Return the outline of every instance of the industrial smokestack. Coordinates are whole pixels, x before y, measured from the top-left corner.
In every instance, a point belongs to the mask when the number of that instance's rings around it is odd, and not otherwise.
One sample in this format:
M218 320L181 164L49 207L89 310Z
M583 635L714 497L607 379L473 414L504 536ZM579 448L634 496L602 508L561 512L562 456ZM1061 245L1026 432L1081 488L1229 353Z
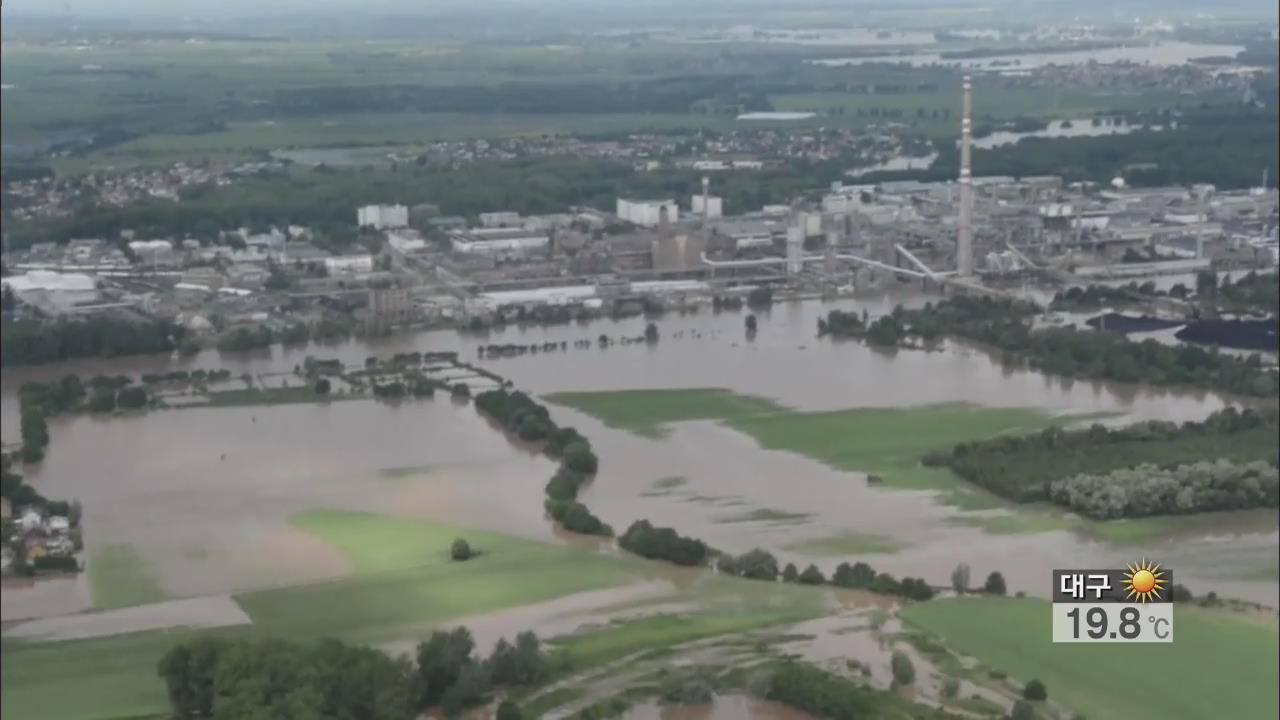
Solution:
M960 201L957 244L957 270L960 277L972 276L973 267L972 228L972 209L973 205L971 167L971 78L966 74L963 78L963 97L959 181L960 189Z
M708 221L710 216L709 207L709 176L703 176L701 180L702 186L702 218L704 223Z

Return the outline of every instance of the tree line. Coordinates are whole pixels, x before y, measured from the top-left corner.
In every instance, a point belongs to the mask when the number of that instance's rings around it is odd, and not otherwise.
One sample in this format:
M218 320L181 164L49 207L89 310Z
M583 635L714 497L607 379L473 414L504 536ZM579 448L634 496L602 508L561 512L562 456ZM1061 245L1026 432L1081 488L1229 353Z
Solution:
M512 643L502 638L487 657L478 657L470 630L462 626L449 632L437 631L417 646L413 659L390 657L375 648L348 645L333 638L311 643L297 643L275 639L260 640L201 637L174 645L158 662L157 671L164 683L174 718L328 718L332 720L411 720L430 708L439 707L448 715L483 704L495 692L530 686L545 680L553 671L552 661L533 632L521 632ZM522 716L513 704L505 702L498 716L517 720Z
M546 485L544 508L549 515L569 531L612 537L613 530L576 499L579 489L593 478L598 470L598 459L591 449L589 441L573 428L559 426L553 421L547 408L522 392L500 388L479 393L474 399L476 408L525 442L539 444L543 452L562 463Z
M171 352L181 346L186 336L186 328L165 319L138 322L108 317L96 317L90 320L44 320L29 318L7 319L0 326L0 363L7 365L34 365L71 359Z
M1280 378L1275 370L1264 368L1257 354L1244 359L1191 345L1168 346L1150 338L1136 343L1120 334L1060 327L1033 329L1030 321L1041 309L1033 304L1015 300L960 296L911 310L896 306L892 313L869 323L866 315L834 310L818 323L819 334L859 337L878 345L895 346L914 336L930 342L944 335L958 336L1002 350L1004 362L1023 362L1046 373L1081 378L1147 383L1153 385L1187 385L1252 396L1274 397L1280 389Z
M73 237L117 238L121 230L134 229L140 237L191 237L210 244L218 242L219 232L228 228L294 224L308 225L319 244L342 248L357 243L354 208L374 201L414 205L429 201L447 214L471 217L501 207L526 215L564 212L569 206L588 206L611 212L617 196L638 195L653 196L684 195L699 187L701 173L690 169L663 169L639 173L630 163L604 159L549 157L472 164L456 168L433 168L402 165L353 169L268 169L225 185L196 185L183 188L178 201L150 199L123 206L92 206L63 218L6 222L10 249L23 249L38 241L64 242ZM784 203L840 178L846 166L839 161L815 162L796 160L749 173L730 173L721 177L717 187L727 214L740 213L773 203Z
M767 551L758 548L737 556L719 552L716 562L718 572L743 578L773 582L780 578L784 582L808 585L830 585L842 588L865 590L881 594L893 595L915 600L928 600L934 597L935 591L925 580L907 577L899 580L889 573L877 572L865 562L858 562L851 565L845 561L839 564L829 580L815 565L811 564L801 572L790 562L780 573L777 559Z
M1011 500L1026 502L1063 499L1050 493L1053 483L1078 475L1102 475L1148 463L1165 468L1219 458L1235 463L1274 461L1277 453L1275 439L1280 428L1280 416L1275 409L1260 411L1228 407L1199 422L1148 421L1114 429L1098 424L1075 431L1052 426L1034 434L1008 436L957 444L953 449L930 452L921 459L926 466L947 467L966 480Z
M1102 519L1245 509L1259 507L1280 508L1280 472L1274 464L1260 461L1240 464L1221 459L1167 467L1148 463L1103 474L1080 474L1049 483L1049 499L1085 516Z

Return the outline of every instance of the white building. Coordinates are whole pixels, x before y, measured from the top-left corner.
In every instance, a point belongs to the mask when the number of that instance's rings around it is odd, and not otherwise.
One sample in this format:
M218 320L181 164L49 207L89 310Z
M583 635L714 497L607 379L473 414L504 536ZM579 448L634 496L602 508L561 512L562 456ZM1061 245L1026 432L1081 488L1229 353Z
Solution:
M410 229L400 229L387 232L387 236L388 244L394 249L399 252L411 252L423 250L426 246L426 242L417 231Z
M4 278L0 283L14 292L19 293L42 290L60 292L92 292L96 290L94 278L88 275L77 273L61 273L43 270L31 270L24 274Z
M723 203L722 198L717 196L704 196L700 194L694 194L691 198L691 207L692 211L695 215L709 219L721 218L723 215L722 209Z
M482 226L486 228L517 227L523 225L522 218L518 212L510 211L501 211L497 212L480 213L478 217Z
M378 229L401 228L408 226L408 208L403 205L372 205L359 208L357 214L358 227L373 227Z
M331 274L352 274L373 272L373 257L368 254L334 256L324 258L325 269Z
M645 200L631 200L619 197L616 202L616 215L623 220L644 227L655 227L660 224L664 208L668 222L675 222L678 218L678 207L673 199Z
M505 256L522 255L548 248L550 241L549 235L545 232L520 228L481 228L454 232L449 235L453 250L458 253L484 255L501 255Z

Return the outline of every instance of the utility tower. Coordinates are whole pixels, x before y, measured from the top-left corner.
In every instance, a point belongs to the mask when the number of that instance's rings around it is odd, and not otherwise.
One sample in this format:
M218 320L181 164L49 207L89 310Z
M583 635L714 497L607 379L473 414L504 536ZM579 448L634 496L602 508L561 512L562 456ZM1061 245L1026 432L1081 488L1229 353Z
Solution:
M972 223L973 201L971 167L971 78L966 74L963 78L963 96L959 178L960 196L957 243L957 274L961 277L970 277L973 272Z

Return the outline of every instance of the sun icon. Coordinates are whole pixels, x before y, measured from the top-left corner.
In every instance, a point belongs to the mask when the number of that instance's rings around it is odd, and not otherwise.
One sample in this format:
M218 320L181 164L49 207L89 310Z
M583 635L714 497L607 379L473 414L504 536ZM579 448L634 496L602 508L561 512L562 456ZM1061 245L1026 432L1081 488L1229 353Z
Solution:
M1152 598L1161 599L1160 591L1168 582L1163 578L1164 572L1160 570L1160 566L1149 562L1144 558L1141 562L1128 566L1128 572L1124 572L1125 578L1121 581L1128 589L1127 599L1139 599L1143 604Z

